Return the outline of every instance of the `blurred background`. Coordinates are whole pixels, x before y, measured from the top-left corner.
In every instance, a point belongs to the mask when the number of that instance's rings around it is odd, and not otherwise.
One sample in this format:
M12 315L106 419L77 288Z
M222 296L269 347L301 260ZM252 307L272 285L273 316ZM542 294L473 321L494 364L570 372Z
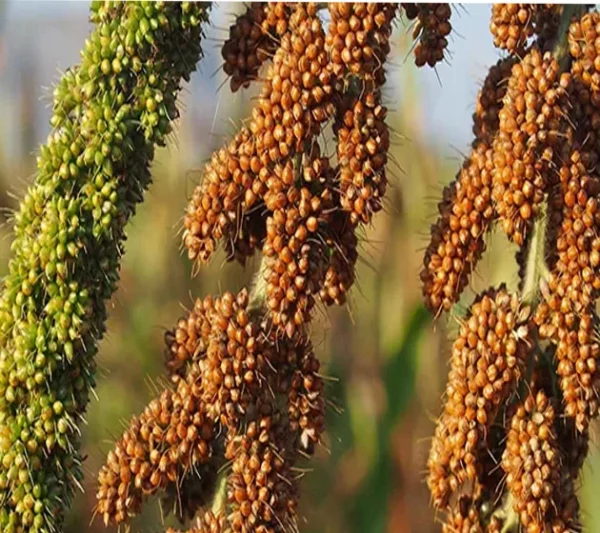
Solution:
M330 402L326 442L310 465L303 485L301 533L398 533L439 531L424 482L424 466L446 376L448 353L457 322L444 317L435 324L420 305L419 266L441 190L454 176L471 141L471 115L479 85L498 56L488 31L490 4L454 6L449 61L435 70L414 68L407 24L401 21L394 32L387 91L390 124L396 135L389 168L391 182L387 209L363 235L362 259L349 307L331 310L314 323L312 336L326 369ZM78 495L69 518L68 533L103 532L100 520L91 521L95 490L95 476L114 438L121 433L126 421L145 406L162 374L163 334L198 296L223 290L237 290L251 279L255 263L245 271L219 257L192 278L190 263L181 251L179 235L182 213L206 158L233 132L240 119L248 114L257 88L231 95L220 65L219 48L235 15L244 9L241 3L223 3L214 10L204 47L206 56L183 95L177 134L167 148L159 151L153 170L155 181L130 228L120 288L113 301L107 336L100 346L98 400L91 403L84 432L86 460L86 493ZM0 276L7 271L11 230L5 222L6 210L14 208L34 173L36 149L47 135L52 86L66 67L78 62L80 49L89 31L86 2L0 1ZM503 281L516 288L517 278L512 249L502 236L496 235L462 301L470 301L473 293ZM582 494L586 531L600 533L600 509L593 500L600 489L599 456L596 444L585 468ZM158 503L151 502L131 530L145 533L165 530Z

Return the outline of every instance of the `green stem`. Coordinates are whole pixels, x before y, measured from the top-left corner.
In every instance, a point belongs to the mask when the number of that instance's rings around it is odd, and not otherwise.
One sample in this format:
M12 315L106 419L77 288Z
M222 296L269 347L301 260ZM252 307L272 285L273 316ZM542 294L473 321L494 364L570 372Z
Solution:
M534 306L538 303L540 287L540 281L548 275L548 269L546 263L545 248L547 229L547 204L544 202L534 223L526 262L522 292L522 299L524 303Z
M227 500L227 482L228 468L223 468L223 470L219 473L216 484L214 497L211 508L213 515L218 516L220 513L225 511Z
M248 307L249 311L254 312L261 311L265 305L266 295L266 288L267 284L265 275L268 267L268 262L266 257L263 257L258 270L255 275L252 288L250 294L250 299Z
M526 262L522 293L523 302L534 307L538 303L540 291L540 281L547 276L549 271L546 262L546 252L545 248L548 218L548 209L547 202L545 200L534 223ZM581 4L564 5L556 39L552 48L556 59L559 63L561 72L567 71L570 65L568 39L568 29L573 18L581 16L586 11L587 7Z
M569 27L573 19L581 17L587 10L589 6L582 4L568 4L563 6L563 10L557 34L557 40L554 45L553 52L556 58L559 63L561 72L568 70L570 61L568 39L567 39Z

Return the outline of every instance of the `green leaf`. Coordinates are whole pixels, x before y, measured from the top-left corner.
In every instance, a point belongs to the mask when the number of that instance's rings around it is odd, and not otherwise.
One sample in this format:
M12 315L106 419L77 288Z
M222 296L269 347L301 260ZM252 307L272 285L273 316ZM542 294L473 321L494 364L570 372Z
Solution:
M429 315L423 307L418 307L409 321L404 338L390 358L383 372L383 380L387 396L387 408L378 426L378 452L376 460L356 496L351 513L351 528L357 533L386 533L388 500L391 495L394 485L398 483L399 474L394 471L394 463L390 447L390 435L406 410L414 393L418 343L422 333L429 320Z

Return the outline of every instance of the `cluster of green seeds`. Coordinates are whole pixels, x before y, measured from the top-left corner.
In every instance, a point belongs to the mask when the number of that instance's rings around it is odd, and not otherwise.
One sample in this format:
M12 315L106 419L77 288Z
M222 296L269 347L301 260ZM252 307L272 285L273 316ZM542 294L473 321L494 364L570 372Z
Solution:
M54 91L53 130L39 154L37 175L14 218L13 254L0 296L0 500L0 527L3 532L50 532L60 529L64 514L82 477L78 425L83 415L94 380L94 354L105 329L106 303L116 288L126 226L150 181L149 167L156 145L164 145L171 130L170 122L178 116L176 99L182 80L188 80L200 57L201 26L207 17L208 5L199 3L137 3L93 2L91 20L95 27L83 49L80 65L66 72Z

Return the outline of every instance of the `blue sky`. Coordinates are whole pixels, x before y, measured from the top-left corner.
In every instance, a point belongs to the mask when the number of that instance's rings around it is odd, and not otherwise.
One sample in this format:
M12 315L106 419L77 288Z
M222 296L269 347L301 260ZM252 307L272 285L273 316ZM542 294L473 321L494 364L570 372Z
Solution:
M405 69L411 69L418 92L420 107L416 109L415 119L423 135L449 154L454 153L453 146L462 151L471 142L471 116L479 84L484 77L489 65L495 62L500 54L494 49L488 28L489 22L490 4L472 4L463 6L454 5L452 18L453 32L449 48L452 54L449 64L443 64L437 67L437 74L429 68L415 69L410 56L405 62L406 52L398 53L394 60L396 66L391 69L388 78L392 87L387 91L390 108L394 108L396 102L402 95L398 85L402 83L402 74ZM88 3L71 1L48 1L8 0L7 28L25 24L27 28L41 27L50 20L59 29L63 23L66 31L75 26L79 28L87 28ZM48 72L56 72L56 67L65 67L78 57L63 42L60 49L48 50L48 61L55 63ZM212 25L223 28L227 25L225 17L232 9L231 4L220 4L218 20ZM211 46L206 61L209 66L202 71L212 74L212 66L218 63L217 49ZM217 102L216 89L221 80L218 76L210 82L211 86L203 97L213 94L215 107ZM52 38L40 45L44 47L57 46ZM213 37L222 38L223 31L214 30ZM400 26L395 33L398 41L404 27ZM49 86L54 79L41 80L44 86Z

